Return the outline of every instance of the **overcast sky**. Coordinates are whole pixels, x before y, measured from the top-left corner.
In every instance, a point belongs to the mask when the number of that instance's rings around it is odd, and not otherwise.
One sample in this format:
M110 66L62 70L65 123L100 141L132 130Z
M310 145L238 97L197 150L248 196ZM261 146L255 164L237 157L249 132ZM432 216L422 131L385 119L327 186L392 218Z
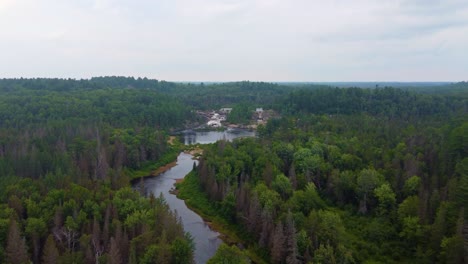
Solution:
M171 81L232 81L241 80L264 81L455 81L468 80L468 0L238 0L0 0L0 77L39 77L88 78L93 76L116 75L154 78Z

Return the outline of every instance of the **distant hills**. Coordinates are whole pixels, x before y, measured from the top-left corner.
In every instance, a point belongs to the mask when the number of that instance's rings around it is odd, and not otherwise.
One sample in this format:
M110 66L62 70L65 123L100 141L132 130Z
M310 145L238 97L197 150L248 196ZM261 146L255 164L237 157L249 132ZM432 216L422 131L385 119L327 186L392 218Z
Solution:
M386 87L402 88L409 87L423 87L438 86L442 86L452 84L455 82L278 82L278 84L291 85L307 85L311 84L326 85L336 87L354 87L365 88Z

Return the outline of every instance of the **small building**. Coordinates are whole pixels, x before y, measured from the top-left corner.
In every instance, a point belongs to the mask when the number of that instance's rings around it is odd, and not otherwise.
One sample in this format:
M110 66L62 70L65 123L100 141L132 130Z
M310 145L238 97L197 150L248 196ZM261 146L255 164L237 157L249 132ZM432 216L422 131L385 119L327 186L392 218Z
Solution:
M256 111L255 111L257 115L257 119L259 120L263 120L263 108L256 108Z
M207 124L209 127L218 128L222 126L219 120L211 120L207 122Z
M232 108L222 108L218 111L225 114L229 114L232 110Z

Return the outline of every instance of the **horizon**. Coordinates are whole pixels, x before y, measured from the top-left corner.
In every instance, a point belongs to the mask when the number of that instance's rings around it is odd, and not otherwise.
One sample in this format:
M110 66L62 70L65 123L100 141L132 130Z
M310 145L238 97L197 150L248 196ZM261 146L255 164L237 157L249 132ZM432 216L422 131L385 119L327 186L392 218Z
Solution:
M219 80L169 80L161 78L156 78L145 76L119 75L102 75L100 76L95 76L79 78L75 77L26 77L22 76L18 77L8 77L0 76L0 80L17 79L23 79L27 80L38 79L47 79L70 80L91 80L95 78L123 78L144 79L161 81L177 83L231 83L240 82L279 83L277 84L286 83L315 84L338 83L365 83L369 84L374 83L378 84L381 83L393 83L395 84L400 83L405 84L410 83L419 84L430 83L451 84L458 83L467 82L468 80L428 80L430 81L422 80L407 81L391 80L385 80L381 81L373 80L360 80L344 81L340 80L336 81L313 81L291 80L286 81L284 80L276 81L278 80L250 80L248 79L230 80L223 81Z

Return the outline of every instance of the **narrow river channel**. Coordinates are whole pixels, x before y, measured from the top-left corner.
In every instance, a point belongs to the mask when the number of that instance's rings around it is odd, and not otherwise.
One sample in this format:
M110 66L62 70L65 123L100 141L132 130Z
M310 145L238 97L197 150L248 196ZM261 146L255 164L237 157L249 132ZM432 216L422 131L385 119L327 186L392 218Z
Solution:
M210 229L209 225L206 225L201 217L186 206L184 201L179 199L174 195L169 192L174 186L176 179L184 178L192 169L194 161L192 155L183 153L178 156L177 165L167 171L156 177L148 178L143 182L147 193L151 192L157 197L162 193L170 208L176 211L182 220L183 226L185 231L190 233L193 238L195 245L194 257L197 264L205 264L215 253L222 241L219 237L219 233ZM250 137L255 136L255 132L240 130L230 131L188 132L183 134L182 140L186 145L198 143L203 144L213 143L221 139L231 140L240 137Z

